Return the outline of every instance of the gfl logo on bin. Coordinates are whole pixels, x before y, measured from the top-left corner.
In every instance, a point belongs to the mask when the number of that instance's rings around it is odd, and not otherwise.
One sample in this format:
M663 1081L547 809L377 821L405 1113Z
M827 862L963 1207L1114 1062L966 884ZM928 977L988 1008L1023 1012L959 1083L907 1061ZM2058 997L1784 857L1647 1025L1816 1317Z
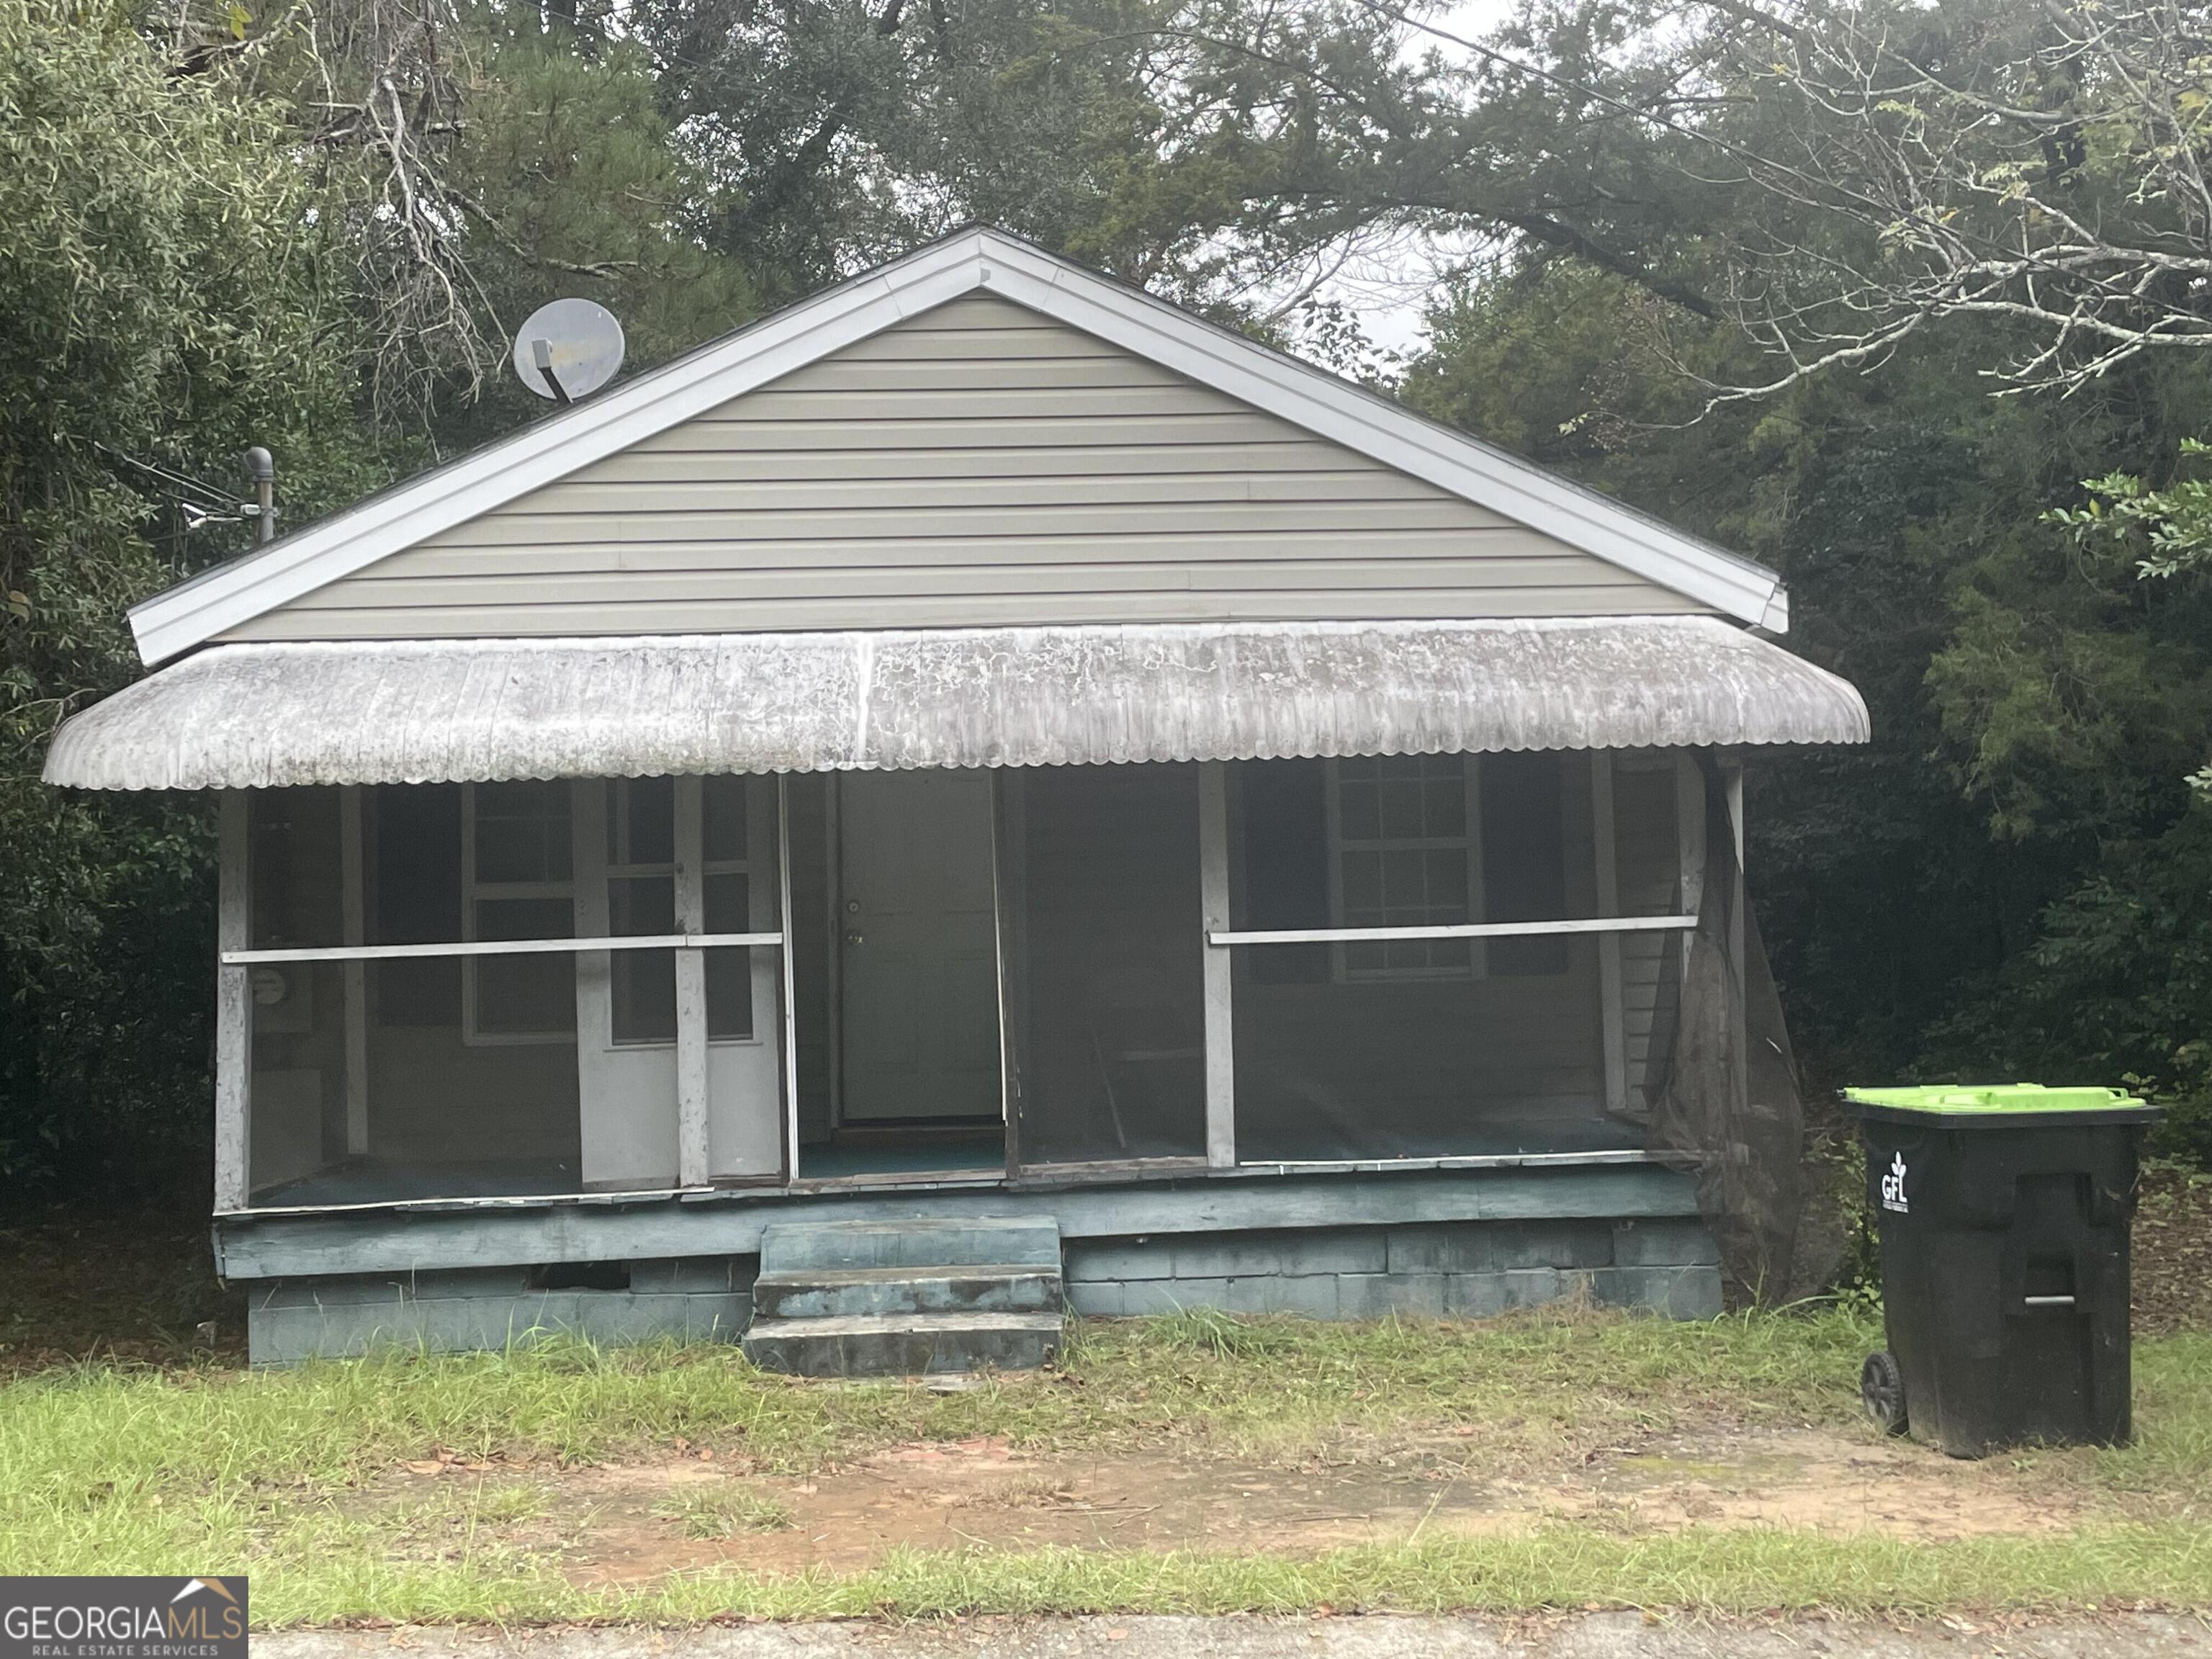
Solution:
M1883 1209L1900 1213L1909 1213L1909 1206L1905 1191L1907 1169L1901 1152L1893 1155L1891 1167L1880 1181L1881 1206Z

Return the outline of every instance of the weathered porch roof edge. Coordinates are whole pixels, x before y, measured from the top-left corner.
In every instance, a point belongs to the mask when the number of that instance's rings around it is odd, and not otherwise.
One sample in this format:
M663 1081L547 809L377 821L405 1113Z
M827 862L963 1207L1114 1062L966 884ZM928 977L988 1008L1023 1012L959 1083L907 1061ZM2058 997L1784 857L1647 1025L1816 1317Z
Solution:
M484 781L529 778L1076 764L1437 752L1864 742L1869 732L1866 706L1847 682L1718 618L1691 617L1433 623L1182 624L527 640L227 644L194 654L73 717L56 734L44 770L48 783L100 789L270 787L296 785Z
M922 312L975 291L990 292L1119 346L1745 622L1779 633L1788 628L1787 592L1774 572L1377 395L997 230L975 227L784 309L670 363L142 603L130 615L143 659L150 665L171 659L236 626Z

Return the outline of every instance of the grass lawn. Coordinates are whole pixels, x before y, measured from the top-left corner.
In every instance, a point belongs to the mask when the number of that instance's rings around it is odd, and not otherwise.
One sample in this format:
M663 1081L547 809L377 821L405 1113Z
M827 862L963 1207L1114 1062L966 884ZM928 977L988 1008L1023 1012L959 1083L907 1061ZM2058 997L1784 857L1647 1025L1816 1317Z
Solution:
M2124 1449L2039 1451L1969 1465L1878 1437L1857 1413L1855 1374L1879 1322L1837 1310L1680 1325L1620 1314L1538 1312L1492 1322L1338 1326L1200 1316L1080 1327L1060 1373L944 1395L902 1383L820 1385L753 1373L731 1349L544 1347L506 1356L394 1357L255 1375L223 1364L53 1365L0 1384L0 1572L251 1571L258 1625L361 1620L531 1621L976 1612L1491 1608L1602 1606L1935 1611L2212 1604L2212 1334L2150 1335L2136 1347L2136 1443Z

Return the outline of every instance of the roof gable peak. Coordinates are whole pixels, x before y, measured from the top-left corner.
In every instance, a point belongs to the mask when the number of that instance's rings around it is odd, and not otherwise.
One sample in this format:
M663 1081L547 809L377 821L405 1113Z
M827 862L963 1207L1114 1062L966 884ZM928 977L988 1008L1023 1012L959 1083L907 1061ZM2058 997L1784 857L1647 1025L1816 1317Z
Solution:
M1469 436L1429 422L1391 401L991 227L975 225L779 311L513 434L155 596L130 613L143 659L150 665L172 658L247 621L922 313L975 292L990 293L1088 333L1750 623L1778 631L1787 627L1787 597L1774 574Z

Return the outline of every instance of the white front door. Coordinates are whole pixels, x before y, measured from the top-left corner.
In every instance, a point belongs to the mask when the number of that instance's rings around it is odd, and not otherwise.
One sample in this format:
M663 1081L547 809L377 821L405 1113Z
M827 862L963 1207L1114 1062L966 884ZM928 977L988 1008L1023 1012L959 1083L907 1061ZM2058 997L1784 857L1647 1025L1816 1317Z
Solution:
M572 812L578 933L587 938L689 932L678 926L675 872L678 846L695 848L702 872L706 933L775 932L779 927L774 781L719 776L678 787L672 778L575 781ZM656 1188L679 1185L675 952L580 952L576 975L583 1185L592 1190ZM709 1178L775 1178L783 1173L783 1122L777 1032L779 963L774 950L736 948L705 951Z
M992 854L992 787L988 774L939 770L843 774L839 784L842 1080L842 1120L847 1126L1003 1117Z

